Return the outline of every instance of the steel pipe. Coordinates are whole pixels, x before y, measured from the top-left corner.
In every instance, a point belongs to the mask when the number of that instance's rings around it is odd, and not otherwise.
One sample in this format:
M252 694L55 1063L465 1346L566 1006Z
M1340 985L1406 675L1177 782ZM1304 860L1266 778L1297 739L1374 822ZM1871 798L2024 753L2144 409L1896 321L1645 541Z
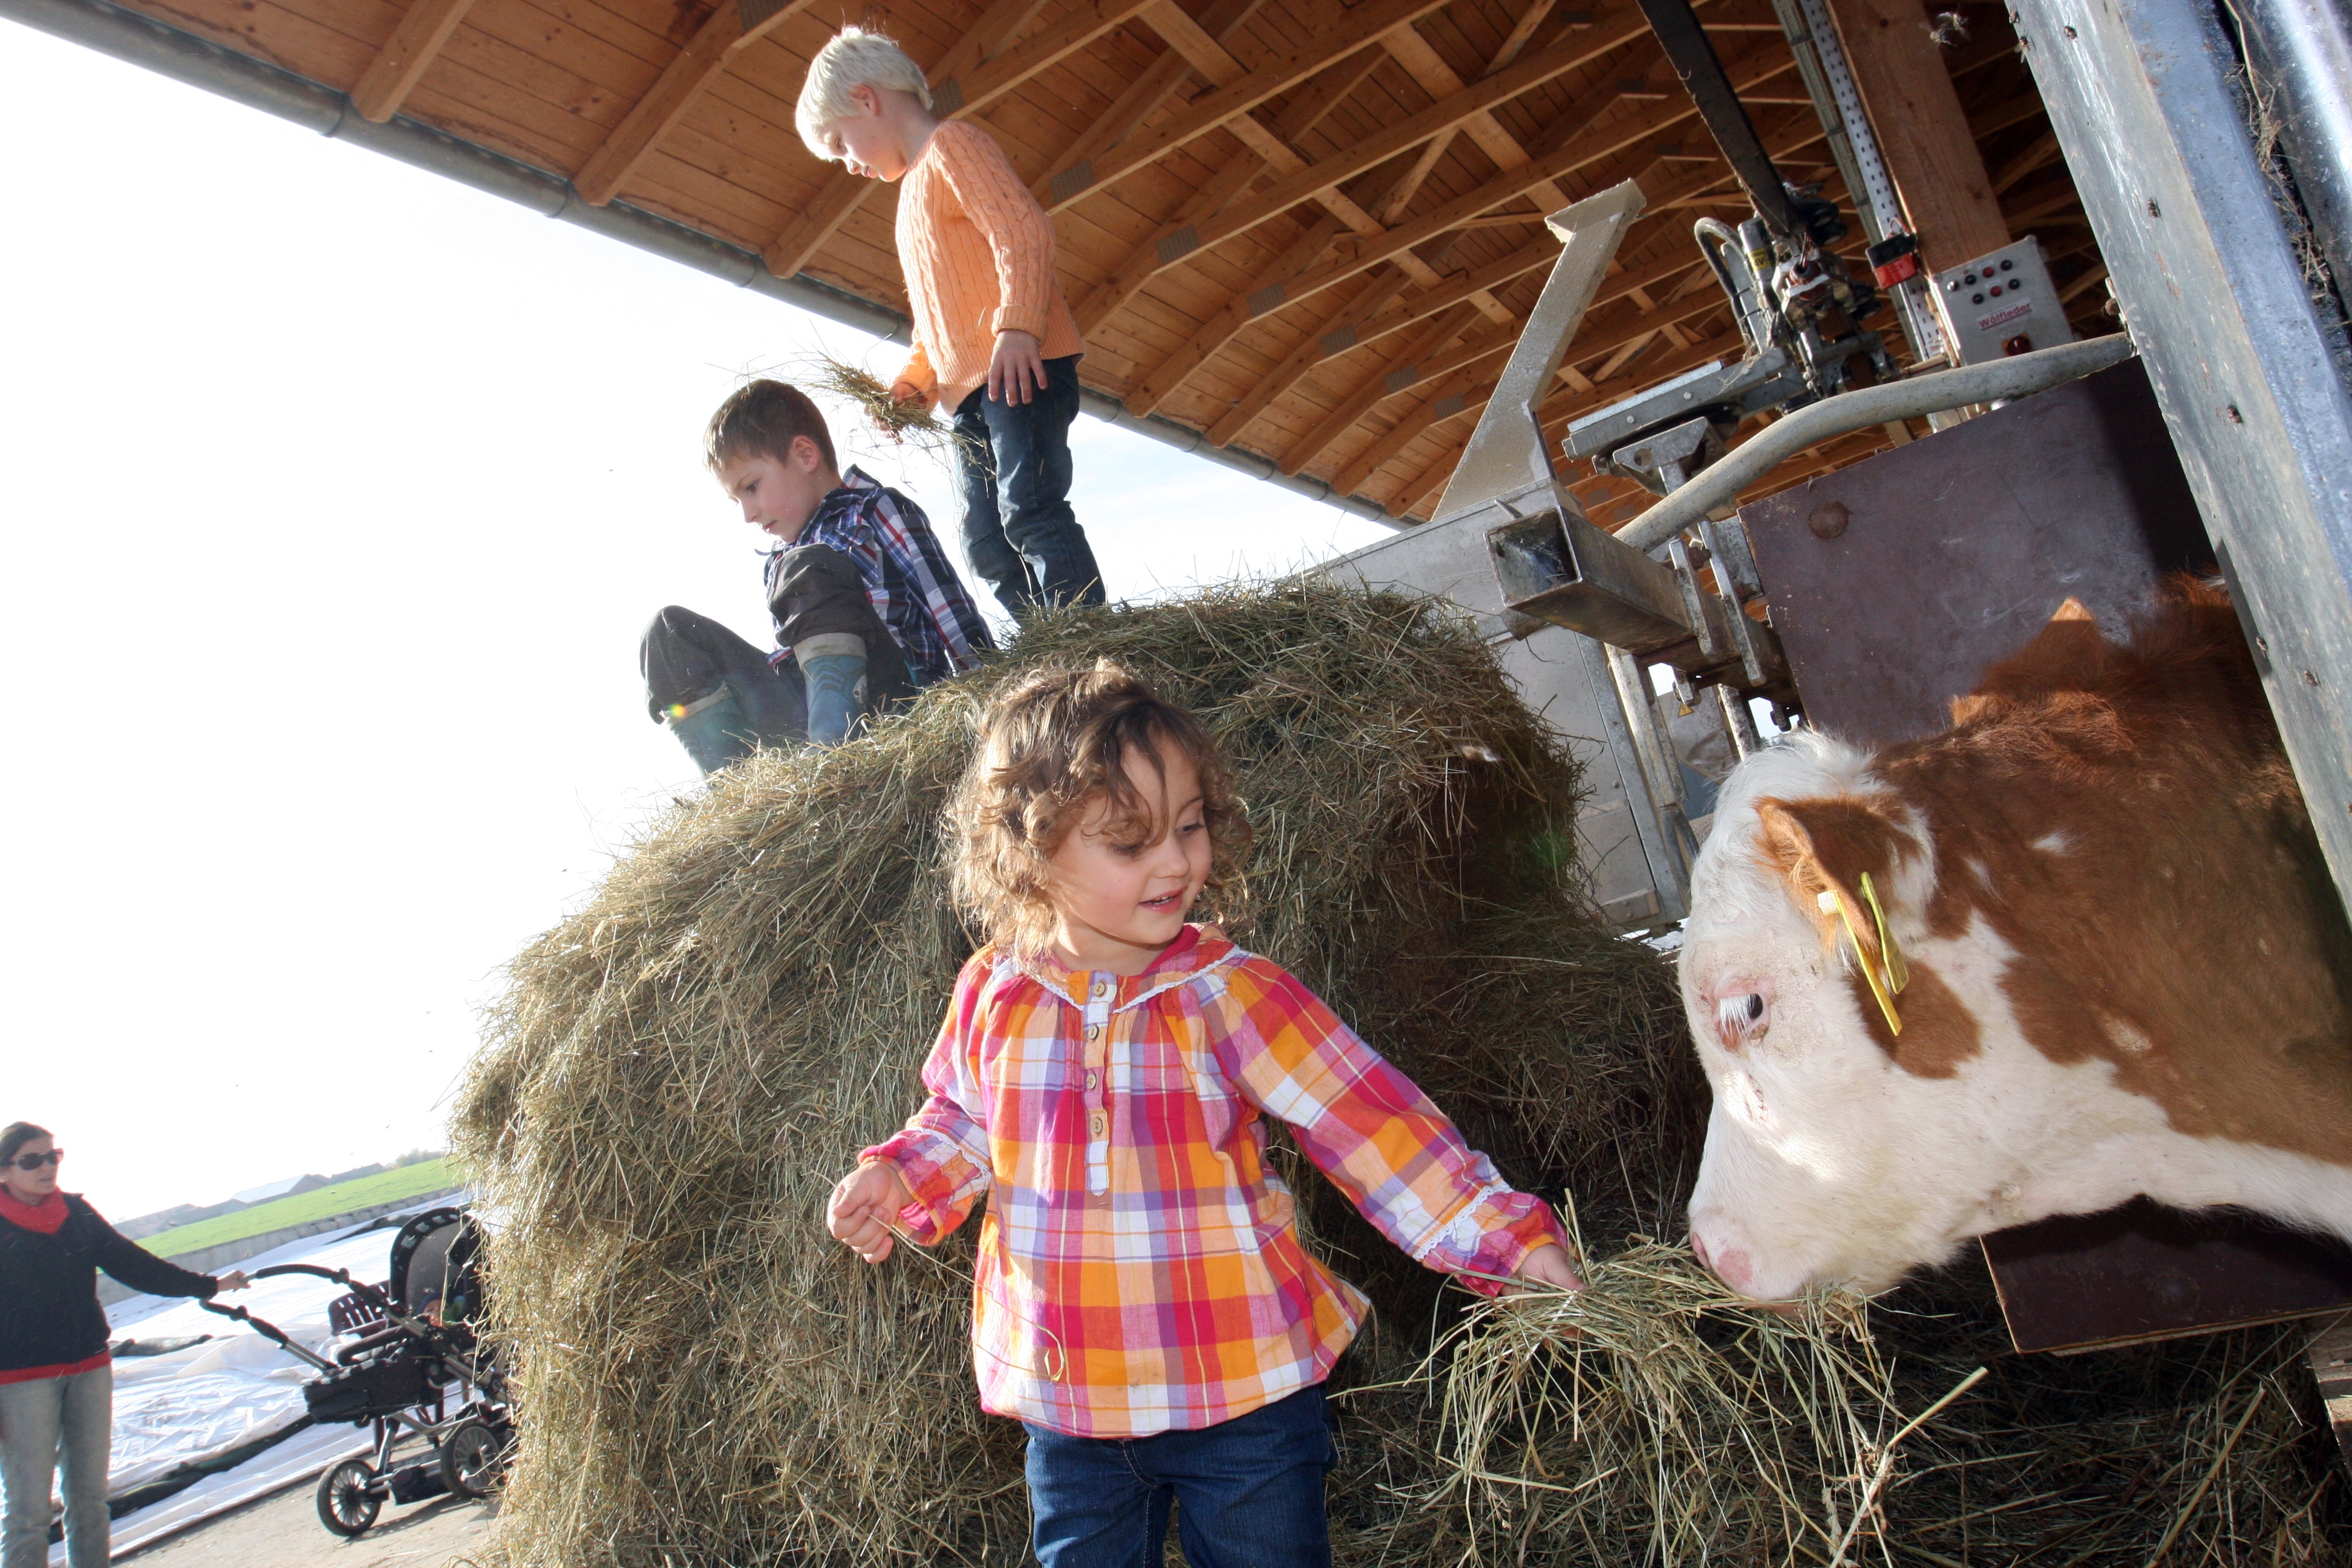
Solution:
M2231 0L2253 73L2255 94L2263 110L2275 116L2299 194L2339 290L2352 303L2352 16L2344 0Z
M2116 334L1841 394L1782 417L1673 491L1615 533L1617 541L1644 552L1656 548L1699 521L1791 456L1820 442L1875 425L2038 392L2120 363L2136 353L2127 333Z

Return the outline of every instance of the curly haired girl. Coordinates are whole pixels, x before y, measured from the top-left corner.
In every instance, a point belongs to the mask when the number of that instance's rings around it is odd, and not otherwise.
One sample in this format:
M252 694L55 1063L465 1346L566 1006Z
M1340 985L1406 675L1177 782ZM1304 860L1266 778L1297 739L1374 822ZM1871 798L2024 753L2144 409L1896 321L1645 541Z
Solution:
M1172 1506L1193 1568L1328 1563L1322 1484L1332 1458L1321 1385L1369 1310L1365 1298L1304 1249L1290 1193L1266 1159L1266 1115L1289 1123L1300 1147L1388 1237L1415 1259L1492 1294L1516 1277L1560 1289L1579 1286L1558 1220L1541 1200L1512 1190L1418 1089L1281 967L1185 919L1202 890L1233 877L1249 839L1225 763L1200 721L1108 660L1087 670L1041 675L1003 694L985 717L980 749L950 806L956 899L991 940L966 963L922 1079L929 1099L899 1133L866 1152L829 1203L829 1229L870 1264L889 1257L897 1236L936 1244L992 1192L978 1247L973 1341L982 1407L1024 1422L1035 1552L1045 1568L1157 1568Z

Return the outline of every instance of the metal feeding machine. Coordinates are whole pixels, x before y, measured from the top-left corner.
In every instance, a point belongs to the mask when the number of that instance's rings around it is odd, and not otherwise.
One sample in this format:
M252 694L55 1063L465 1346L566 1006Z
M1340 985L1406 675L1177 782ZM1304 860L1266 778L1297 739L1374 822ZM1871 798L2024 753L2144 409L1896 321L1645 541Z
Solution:
M1559 732L1580 745L1595 794L1582 832L1597 901L1623 926L1675 921L1686 912L1689 866L1696 852L1680 761L1651 689L1649 669L1668 668L1683 715L1706 701L1740 757L1760 743L1748 703L1760 699L1778 719L1798 700L1789 654L1765 613L1765 586L1745 528L1730 506L1740 489L1801 448L1853 430L2024 395L2115 363L2132 353L2123 336L2075 344L2059 311L2028 341L2011 331L1995 358L1902 381L1870 319L1889 302L1922 359L1943 354L1953 337L1893 213L1893 195L1818 0L1775 0L1873 245L1874 277L1855 277L1828 247L1847 232L1836 207L1781 179L1685 0L1643 0L1643 10L1740 181L1754 214L1738 226L1701 217L1693 237L1733 308L1744 351L1737 362L1706 365L1575 422L1560 447L1562 459L1637 480L1663 500L1614 535L1593 526L1563 480L1536 414L1644 196L1628 181L1548 218L1563 248L1428 525L1327 567L1334 576L1444 595L1482 617L1507 665ZM1984 261L1997 278L2040 272L2031 242ZM1776 422L1734 447L1742 425L1769 414Z

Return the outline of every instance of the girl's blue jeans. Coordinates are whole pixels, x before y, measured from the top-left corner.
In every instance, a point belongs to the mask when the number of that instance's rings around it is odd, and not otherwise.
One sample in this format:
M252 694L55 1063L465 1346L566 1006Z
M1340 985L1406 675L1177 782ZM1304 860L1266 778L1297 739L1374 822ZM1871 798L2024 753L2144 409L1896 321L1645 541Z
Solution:
M1026 1474L1033 1508L1033 1542L1042 1568L1160 1568L1171 1508L1190 1568L1328 1568L1331 1559L1325 1510L1324 1476L1335 1460L1322 1387L1318 1384L1221 1425L1129 1439L1076 1437L1028 1425Z

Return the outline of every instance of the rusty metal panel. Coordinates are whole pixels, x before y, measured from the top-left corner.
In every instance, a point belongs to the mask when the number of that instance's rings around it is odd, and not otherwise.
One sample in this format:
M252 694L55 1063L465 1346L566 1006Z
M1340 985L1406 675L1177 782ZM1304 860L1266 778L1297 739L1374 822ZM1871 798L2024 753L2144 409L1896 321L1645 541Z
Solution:
M1808 721L1822 731L1874 745L1939 731L1948 724L1948 700L1970 689L1983 667L2024 645L2068 596L2082 600L2111 633L2148 603L2159 578L2172 570L2210 571L2212 560L2189 487L2140 362L2130 360L1743 508L1741 516Z
M2284 1228L2238 1210L2184 1213L2139 1199L2103 1214L2059 1217L1993 1234L1981 1240L2013 1342L2020 1352L2080 1352L2352 1309L2352 1250L2338 1242Z

